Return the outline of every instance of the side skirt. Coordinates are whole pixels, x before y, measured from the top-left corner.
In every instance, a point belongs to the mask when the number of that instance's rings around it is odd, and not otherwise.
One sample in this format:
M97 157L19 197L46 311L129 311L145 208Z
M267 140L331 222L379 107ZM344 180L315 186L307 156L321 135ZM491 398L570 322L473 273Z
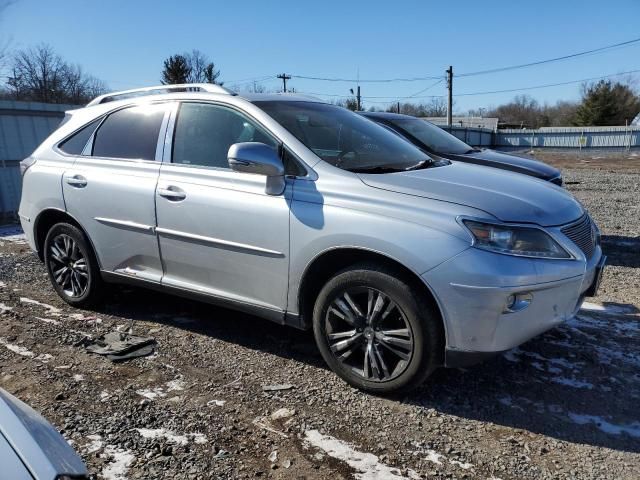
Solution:
M130 285L167 293L186 298L239 311L264 318L280 325L285 325L300 329L305 329L298 315L290 314L283 311L263 307L263 306L242 302L224 297L216 296L196 291L162 284L157 282L139 278L135 278L128 275L113 272L101 271L101 275L104 281L109 283Z

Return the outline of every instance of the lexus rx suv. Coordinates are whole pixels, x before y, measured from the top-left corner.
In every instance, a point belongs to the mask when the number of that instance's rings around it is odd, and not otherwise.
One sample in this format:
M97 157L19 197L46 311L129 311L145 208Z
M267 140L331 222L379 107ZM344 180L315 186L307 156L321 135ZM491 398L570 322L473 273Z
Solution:
M19 215L30 245L44 261L54 289L68 304L85 307L100 300L105 282L132 283L237 309L301 329L312 329L319 349L327 364L348 383L367 391L383 393L416 387L438 366L464 366L516 346L574 316L584 297L595 294L604 264L597 228L583 207L565 190L547 182L515 173L465 163L436 161L386 128L340 107L298 94L236 94L216 85L197 84L119 92L96 98L86 108L70 111L62 125L23 163L23 189Z

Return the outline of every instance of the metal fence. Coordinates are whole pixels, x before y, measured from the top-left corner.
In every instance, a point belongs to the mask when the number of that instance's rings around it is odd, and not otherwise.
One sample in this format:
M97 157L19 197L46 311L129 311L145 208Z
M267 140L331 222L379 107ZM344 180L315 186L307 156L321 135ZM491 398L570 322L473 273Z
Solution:
M19 162L30 155L37 146L57 127L64 115L64 111L77 107L66 105L59 105L29 102L0 101L0 220L15 217L19 204L21 188L21 179L19 169Z
M583 148L612 149L627 149L640 148L640 126L631 126L581 127L548 127L537 129L503 129L495 131L479 128L454 126L446 127L442 128L470 145L503 149L548 148L562 148L579 149Z

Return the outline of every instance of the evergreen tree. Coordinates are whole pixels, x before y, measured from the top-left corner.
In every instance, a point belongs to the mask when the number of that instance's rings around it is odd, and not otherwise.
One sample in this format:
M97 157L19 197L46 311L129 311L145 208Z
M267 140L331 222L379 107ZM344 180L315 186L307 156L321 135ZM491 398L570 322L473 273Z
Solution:
M187 58L183 55L172 55L164 61L164 67L161 80L162 84L181 84L189 82L189 78L192 72L192 69Z
M576 112L574 119L574 124L579 126L598 125L606 126L625 125L625 121L630 122L640 110L640 98L633 92L629 86L617 82L613 83L607 80L601 80L593 85L584 85L582 101Z

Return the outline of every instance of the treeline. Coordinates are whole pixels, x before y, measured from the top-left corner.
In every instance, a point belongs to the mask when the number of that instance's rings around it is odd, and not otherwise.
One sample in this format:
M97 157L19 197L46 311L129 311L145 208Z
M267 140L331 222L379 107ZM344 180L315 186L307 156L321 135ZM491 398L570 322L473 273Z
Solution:
M509 103L492 108L486 111L472 110L468 111L470 116L479 116L498 117L501 124L516 127L536 128L554 126L620 126L631 122L640 112L640 97L634 90L632 82L613 82L609 80L601 80L597 82L583 85L582 90L581 100L575 102L565 101L560 101L553 105L542 105L529 95L518 95Z

